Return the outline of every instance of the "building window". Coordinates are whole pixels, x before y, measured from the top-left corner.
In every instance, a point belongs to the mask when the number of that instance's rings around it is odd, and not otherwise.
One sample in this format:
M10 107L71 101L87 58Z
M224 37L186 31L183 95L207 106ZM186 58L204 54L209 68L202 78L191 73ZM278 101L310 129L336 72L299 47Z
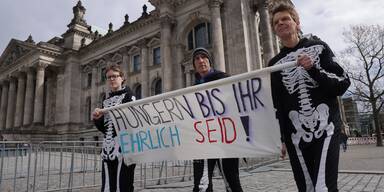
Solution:
M153 49L153 65L157 65L161 64L161 58L160 47L156 47L158 48Z
M162 93L162 81L159 77L158 79L154 80L152 84L152 90L151 88L152 92L152 95L157 95Z
M162 82L160 78L156 83L155 86L155 95L161 94L162 92Z
M90 88L92 85L92 73L88 73L87 76L87 86L85 87Z
M99 95L99 106L102 107L103 106L103 102L106 98L106 94L107 93L103 92Z
M91 118L92 109L91 102L91 97L87 97L86 100L86 115L87 113L86 117L88 121L89 121L93 120Z
M142 93L142 88L141 84L138 84L135 88L134 90L135 96L137 100L142 98L141 91Z
M141 68L141 63L140 59L141 61L140 55L136 55L134 56L133 57L133 72L139 72Z
M104 66L101 70L101 83L105 83L106 81L106 69Z
M188 37L188 49L191 50L197 47L210 47L211 41L211 27L210 23L204 22L206 23L201 23L197 25L189 32Z

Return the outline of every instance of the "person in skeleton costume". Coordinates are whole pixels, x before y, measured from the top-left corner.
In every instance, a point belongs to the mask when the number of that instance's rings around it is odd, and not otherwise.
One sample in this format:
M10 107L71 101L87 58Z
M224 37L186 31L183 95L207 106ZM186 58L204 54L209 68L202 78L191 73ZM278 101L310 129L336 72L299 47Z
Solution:
M133 184L134 180L134 175L135 163L128 166L124 163L116 133L111 119L107 113L103 114L100 110L100 108L96 108L92 115L95 124L98 130L104 134L103 146L101 155L102 159L102 185L101 192L133 192L134 188ZM106 75L109 87L111 90L108 95L108 98L103 101L102 107L105 108L129 102L135 99L129 87L122 85L125 80L123 71L121 69L119 65L110 65L106 71Z
M273 102L276 110L276 116L279 122L281 135L282 144L281 157L284 158L287 151L289 156L296 183L299 191L304 191L308 192L313 191L319 192L328 191L338 191L337 185L339 154L339 139L341 124L340 114L337 101L337 96L341 96L348 88L350 84L350 80L344 71L337 62L333 53L326 43L317 38L304 38L299 36L300 28L300 24L299 17L296 11L292 6L284 4L279 4L272 9L271 16L271 23L273 30L280 40L283 46L279 54L272 58L269 64L271 66L293 61L297 61L297 66L285 69L271 74L271 81Z
M218 165L220 170L223 174L224 182L226 186L226 192L243 192L240 182L239 175L239 158L226 158L224 159L208 159L194 160L193 163L194 185L193 192L213 192L212 177L213 173L216 162ZM210 67L212 59L210 55L209 51L204 48L196 48L193 53L192 61L194 68L196 72L195 74L196 80L195 85L204 83L224 78L230 76L223 72L214 69Z

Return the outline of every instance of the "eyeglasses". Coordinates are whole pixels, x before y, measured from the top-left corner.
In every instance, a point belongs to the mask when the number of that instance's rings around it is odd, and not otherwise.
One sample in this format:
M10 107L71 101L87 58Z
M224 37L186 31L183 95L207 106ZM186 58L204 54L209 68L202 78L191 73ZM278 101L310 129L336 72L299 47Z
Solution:
M118 78L119 77L121 76L119 75L110 75L112 76L107 76L107 79L110 80L114 80Z

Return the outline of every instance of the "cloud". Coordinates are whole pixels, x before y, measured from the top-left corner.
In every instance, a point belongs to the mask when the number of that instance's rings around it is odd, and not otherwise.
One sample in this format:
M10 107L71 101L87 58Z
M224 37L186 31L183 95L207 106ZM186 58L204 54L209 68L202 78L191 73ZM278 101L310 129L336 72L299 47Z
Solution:
M343 41L342 32L351 25L362 24L377 24L384 25L384 3L380 0L293 0L294 3L301 17L301 23L304 33L312 33L318 36L330 45L333 50L338 52L342 50L346 47ZM31 34L36 42L48 40L55 36L59 36L67 30L66 26L70 21L73 16L72 8L77 2L77 0L64 0L60 1L46 0L35 0L31 1L19 0L0 0L0 23L2 29L0 37L0 52L2 53L4 49L12 38L24 40ZM123 25L125 13L129 15L131 22L141 16L143 3L148 6L148 11L154 9L147 0L82 0L83 5L86 9L85 18L88 24L107 30L109 22L112 22L114 31Z
M61 36L67 29L67 24L69 24L73 16L72 7L77 4L77 0L68 1L68 0L59 1L47 0L35 0L31 1L17 0L0 0L0 22L2 30L0 37L0 54L1 54L12 38L22 40L26 40L31 33L35 42L46 41L56 36ZM127 14L130 16L130 21L136 20L142 14L142 7L145 3L148 7L148 11L150 11L154 8L149 4L147 0L100 0L96 1L92 0L82 0L82 4L86 8L85 19L89 25L97 26L104 29L108 30L108 24L112 21L114 30L115 30L121 27L124 21L124 15Z
M312 33L318 36L330 45L333 50L337 52L343 50L346 46L343 40L342 32L347 29L352 25L369 24L377 24L384 25L384 20L378 18L384 18L384 4L378 0L313 0L309 1L305 0L293 0L294 3L300 15L302 27L304 33Z

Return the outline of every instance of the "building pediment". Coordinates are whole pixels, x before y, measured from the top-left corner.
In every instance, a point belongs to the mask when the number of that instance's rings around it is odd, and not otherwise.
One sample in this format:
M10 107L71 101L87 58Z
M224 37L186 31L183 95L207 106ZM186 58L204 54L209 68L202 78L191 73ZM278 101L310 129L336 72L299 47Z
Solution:
M20 59L29 54L31 51L36 49L36 47L34 44L25 42L18 40L12 39L8 45L5 50L2 54L0 58L0 65L1 67L5 66L9 66L15 63Z

